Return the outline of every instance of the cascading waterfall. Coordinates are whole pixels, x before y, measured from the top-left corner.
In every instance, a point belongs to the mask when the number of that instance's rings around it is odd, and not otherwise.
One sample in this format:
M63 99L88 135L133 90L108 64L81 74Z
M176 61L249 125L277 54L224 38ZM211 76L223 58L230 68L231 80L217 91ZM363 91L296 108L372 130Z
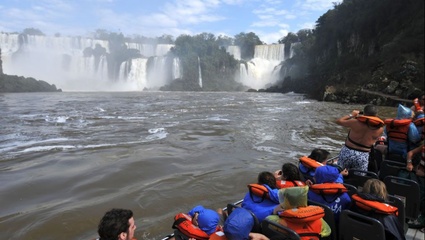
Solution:
M271 45L257 45L255 48L254 58L249 61L245 63L241 63L240 70L240 82L249 87L255 89L259 89L264 88L276 82L279 78L280 64L284 59L284 44L275 44Z
M291 43L290 48L290 53L289 58L291 58L295 55L294 48L295 47L301 44L300 42L295 42L297 43Z
M182 77L181 73L180 60L180 59L176 57L176 58L173 59L173 70L172 68L173 75L173 79L177 79Z
M200 59L198 55L198 71L199 85L201 89L203 87L202 82L202 75L200 63Z
M5 74L32 77L43 80L55 85L65 91L115 91L119 90L126 91L142 90L146 88L158 88L177 78L181 77L180 61L168 54L173 45L169 44L157 44L151 45L147 44L127 43L128 48L138 49L143 57L121 63L117 79L110 79L107 56L110 52L109 43L105 41L78 37L53 37L0 33L0 47L2 51L3 70ZM148 57L154 59L151 69L147 68ZM148 71L160 71L156 73L148 74ZM91 55L92 52L99 55Z

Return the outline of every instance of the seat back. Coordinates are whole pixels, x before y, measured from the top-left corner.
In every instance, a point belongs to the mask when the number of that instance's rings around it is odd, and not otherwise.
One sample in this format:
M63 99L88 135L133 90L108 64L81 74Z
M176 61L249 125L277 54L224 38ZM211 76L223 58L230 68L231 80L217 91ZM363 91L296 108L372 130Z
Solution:
M372 240L385 240L385 234L384 227L382 223L375 219L349 210L343 210L340 216L339 231L339 235L338 240L351 240L356 239L365 240L369 239Z
M373 178L378 179L378 175L376 173L369 171L365 171L357 169L350 169L349 172L348 177L347 175L344 179L344 183L350 184L355 186L359 191L361 191L364 184L368 179Z
M300 236L293 230L287 227L277 223L268 220L268 219L264 219L261 224L262 232L264 235L271 239L276 239L295 240L300 240Z
M325 216L323 218L327 224L328 224L331 229L331 234L329 237L323 238L322 239L338 240L337 239L337 229L335 221L334 213L331 208L324 204L310 200L308 200L308 205L312 205L319 206L323 208L325 212Z
M350 197L354 194L357 194L358 192L357 187L356 187L353 185L347 183L343 183L343 185L347 188L348 192L347 192Z
M399 177L393 176L385 176L384 180L388 193L394 196L400 198L404 202L405 210L405 217L412 220L417 218L419 214L420 202L420 191L418 183L416 181Z
M385 161L382 161L380 169L378 176L380 180L382 180L387 176L398 176L399 171L406 168L405 163L401 163L396 161L387 160L383 160Z
M389 194L388 197L388 203L398 208L398 218L401 225L401 227L402 225L405 233L406 233L408 229L408 226L406 222L405 221L405 209L403 201L400 198Z
M246 210L250 212L250 213L254 219L254 225L251 231L256 233L260 233L261 231L261 226L259 221L256 215L251 211L247 209ZM240 206L232 203L228 203L230 204L227 204L227 212L229 217L230 215L235 208L238 208L242 206Z

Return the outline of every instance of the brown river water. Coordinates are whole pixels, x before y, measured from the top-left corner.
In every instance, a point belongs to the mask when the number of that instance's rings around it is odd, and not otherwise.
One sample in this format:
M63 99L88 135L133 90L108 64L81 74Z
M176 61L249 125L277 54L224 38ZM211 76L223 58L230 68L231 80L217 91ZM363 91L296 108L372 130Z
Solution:
M356 109L362 109L364 105L347 105L309 100L297 94L198 92L144 92L90 93L65 92L61 93L0 93L0 239L92 239L97 237L97 224L104 213L112 208L128 208L133 210L137 227L136 239L161 239L172 232L173 216L179 212L186 212L196 205L216 209L243 198L249 183L255 182L258 172L278 170L284 162L296 162L300 156L309 154L312 149L318 147L326 149L336 157L348 131L334 123L335 119ZM379 107L381 117L395 116L395 107Z

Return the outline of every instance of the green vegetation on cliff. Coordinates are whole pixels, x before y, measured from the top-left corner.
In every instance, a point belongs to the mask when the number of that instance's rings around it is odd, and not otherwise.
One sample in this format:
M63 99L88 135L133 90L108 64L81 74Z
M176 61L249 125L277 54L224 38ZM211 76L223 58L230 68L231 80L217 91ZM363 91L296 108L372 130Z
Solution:
M365 89L395 95L404 98L409 98L424 90L424 0L345 0L340 4L336 5L318 19L316 29L310 32L301 31L296 34L291 33L281 40L282 43L301 43L296 46L294 57L285 62L283 70L292 69L293 73L288 76L277 88L282 91L294 91L307 93L318 99L322 99L326 88L332 87L333 100L344 98L351 98L346 102L360 102L369 100L359 97L360 90Z

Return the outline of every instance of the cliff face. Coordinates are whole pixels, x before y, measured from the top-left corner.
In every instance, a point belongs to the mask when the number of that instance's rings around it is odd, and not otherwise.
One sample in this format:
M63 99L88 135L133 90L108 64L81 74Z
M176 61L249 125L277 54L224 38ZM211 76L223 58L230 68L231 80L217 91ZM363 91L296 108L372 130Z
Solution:
M282 68L288 71L295 66L299 67L304 75L298 74L289 75L279 86L281 91L294 91L308 94L317 100L334 101L345 103L374 103L378 105L392 105L393 100L386 96L390 95L394 99L411 99L421 94L424 90L424 1L416 0L382 0L378 1L362 0L346 0L323 15L318 19L316 28L306 40L302 40L296 56Z

